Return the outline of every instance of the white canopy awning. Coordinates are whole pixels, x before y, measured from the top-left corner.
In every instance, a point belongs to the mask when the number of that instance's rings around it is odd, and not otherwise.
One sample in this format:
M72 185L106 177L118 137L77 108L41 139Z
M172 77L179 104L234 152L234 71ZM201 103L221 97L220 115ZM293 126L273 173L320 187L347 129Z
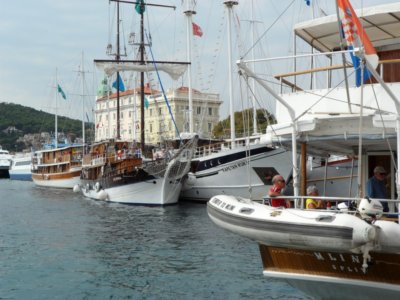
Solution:
M393 3L391 4L382 5L356 10L357 15L371 41L376 48L397 44L400 44L400 3ZM321 52L332 52L340 47L339 27L336 14L300 23L294 26L294 30L295 34L300 37L315 48Z
M156 70L156 66L158 71L162 71L167 73L172 79L176 80L184 74L187 68L187 64L160 63L155 66L154 64L149 62L144 65L138 63L126 62L98 62L97 60L96 65L99 69L101 69L109 76L117 72L124 71L150 72Z

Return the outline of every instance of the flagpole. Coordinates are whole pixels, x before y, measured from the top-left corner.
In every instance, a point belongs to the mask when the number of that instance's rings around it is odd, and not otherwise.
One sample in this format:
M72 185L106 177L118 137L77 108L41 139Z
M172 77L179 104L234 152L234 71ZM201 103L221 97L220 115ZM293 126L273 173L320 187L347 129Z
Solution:
M232 11L233 5L237 5L239 3L236 1L225 1L224 4L226 5L228 12L228 47L228 60L229 84L230 116L231 144L231 148L234 149L235 147L235 120L233 106L233 92L232 65L232 60L231 37L231 25Z
M186 9L184 12L187 18L187 58L188 62L191 62L192 58L191 59L192 53L191 45L192 41L192 30L193 32L192 23L192 15L197 13L194 10L194 5L193 0L186 0ZM188 67L188 90L189 112L189 132L191 135L194 131L193 116L193 104L192 81L192 75L191 64L189 64Z

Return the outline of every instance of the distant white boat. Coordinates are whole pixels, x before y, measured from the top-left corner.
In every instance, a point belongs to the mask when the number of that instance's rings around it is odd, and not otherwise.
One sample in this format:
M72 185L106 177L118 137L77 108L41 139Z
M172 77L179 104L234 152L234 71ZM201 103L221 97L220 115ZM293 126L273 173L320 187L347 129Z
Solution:
M9 170L9 175L11 180L24 180L31 181L32 179L31 169L32 165L32 159L31 154L26 154L28 155L17 155L12 158L11 166Z
M9 151L2 149L1 145L0 148L0 170L6 170L8 171L10 167L11 163L12 156L9 153Z

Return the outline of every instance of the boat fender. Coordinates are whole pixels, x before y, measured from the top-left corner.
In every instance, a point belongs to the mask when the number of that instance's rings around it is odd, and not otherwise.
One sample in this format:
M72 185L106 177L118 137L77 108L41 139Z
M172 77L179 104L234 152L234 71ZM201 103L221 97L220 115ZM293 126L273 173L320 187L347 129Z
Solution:
M107 192L103 191L105 190L100 190L97 195L98 195L98 199L101 200L106 200L108 199L108 195Z
M193 173L189 172L187 175L187 177L186 184L192 186L194 186L197 180L195 175Z
M378 220L373 224L377 227L378 235L377 239L380 247L386 251L395 252L400 252L400 224L392 221L382 220Z
M77 183L75 186L74 184L73 191L74 193L75 191L75 193L80 191L80 187Z
M94 186L95 191L98 192L100 191L101 187L100 183L98 182L96 182L96 184Z

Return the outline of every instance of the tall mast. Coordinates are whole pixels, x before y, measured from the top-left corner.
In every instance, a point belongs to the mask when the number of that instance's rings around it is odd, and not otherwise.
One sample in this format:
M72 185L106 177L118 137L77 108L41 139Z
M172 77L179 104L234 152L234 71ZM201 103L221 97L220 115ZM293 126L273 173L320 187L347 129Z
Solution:
M81 71L82 85L82 142L83 152L81 153L85 154L85 116L84 95L85 90L84 85L85 81L84 62L84 55L82 51L82 63L80 73Z
M193 34L192 33L193 30L192 25L192 15L196 14L194 7L195 5L193 0L186 0L184 13L187 18L187 62L191 62L192 58L192 51L191 47ZM188 64L188 90L189 112L189 132L192 133L194 132L193 109L193 102L192 81L192 77L191 64Z
M238 4L238 2L236 1L225 1L224 3L226 6L228 10L228 62L229 82L229 86L230 120L231 142L231 149L235 148L235 120L233 108L233 89L232 66L232 60L231 37L231 23L233 6Z
M257 111L256 107L255 90L255 81L253 78L252 83L252 87L253 93L252 97L253 113L253 135L257 135ZM255 43L255 28L254 11L254 1L252 0L251 7L251 16L252 40L252 45L256 44ZM253 61L255 58L255 50L253 45L251 53ZM255 74L255 64L253 64L253 68L252 69Z
M58 92L58 84L57 71L57 67L56 70L56 89L55 106L55 148L58 148L58 114L57 110Z
M144 104L144 73L142 70L140 73L140 80L141 96L140 101L141 123L140 127L141 133L141 149L143 154L144 154L145 148L145 130L144 109L145 109ZM140 17L141 15L140 22L140 44L139 48L140 54L140 64L143 65L145 64L144 57L145 48L144 41L144 13L145 5L143 1L141 1L140 4Z
M117 17L118 21L117 44L117 52L115 61L120 62L124 62L137 63L137 61L127 60L120 60L119 35L119 3L136 4L135 10L141 15L140 27L140 42L139 46L140 56L139 64L144 66L146 62L144 58L145 51L144 34L144 13L145 7L150 6L165 7L172 8L176 8L174 6L155 4L146 3L142 0L135 1L121 0L108 0L112 2L117 2ZM145 133L144 126L145 128L144 113L144 73L145 72L141 71L141 106L140 104L141 110L141 145L142 153L144 153L145 139ZM120 116L119 109L119 71L117 71L117 134L117 138L121 137L120 136L120 124L119 120ZM95 60L95 62L111 62L113 61L107 60ZM152 63L160 63L155 61ZM139 10L137 7L139 4Z
M116 80L117 94L117 135L116 137L118 141L120 138L120 90L120 84L119 77L120 79L119 71L117 71L116 76L117 76ZM117 2L117 44L116 61L120 61L120 27L119 6L119 2Z

